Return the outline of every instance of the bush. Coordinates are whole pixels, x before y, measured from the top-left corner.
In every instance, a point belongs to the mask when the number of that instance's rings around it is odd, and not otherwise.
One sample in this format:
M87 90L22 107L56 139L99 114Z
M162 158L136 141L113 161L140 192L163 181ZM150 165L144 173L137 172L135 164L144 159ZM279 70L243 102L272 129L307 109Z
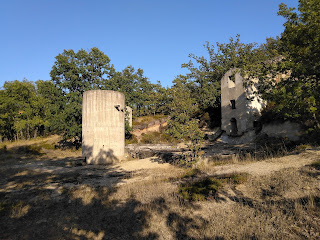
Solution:
M191 201L202 201L212 198L210 197L215 197L219 188L221 188L222 184L221 183L218 179L208 177L201 180L195 182L183 184L179 187L179 193L182 195L183 199Z
M125 144L134 144L138 143L138 140L136 136L135 135L131 135L131 137L127 139L126 137L125 142Z

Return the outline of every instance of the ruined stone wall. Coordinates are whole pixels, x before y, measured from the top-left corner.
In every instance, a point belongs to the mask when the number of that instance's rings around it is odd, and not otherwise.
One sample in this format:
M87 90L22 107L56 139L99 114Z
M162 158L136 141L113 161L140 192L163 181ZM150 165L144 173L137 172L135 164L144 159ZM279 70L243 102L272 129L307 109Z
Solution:
M259 98L252 93L256 90L254 84L245 90L243 83L243 79L237 69L230 69L223 77L221 80L221 110L222 118L221 129L225 131L227 135L237 136L241 135L247 131L254 129L255 121L259 118L261 110L265 103Z

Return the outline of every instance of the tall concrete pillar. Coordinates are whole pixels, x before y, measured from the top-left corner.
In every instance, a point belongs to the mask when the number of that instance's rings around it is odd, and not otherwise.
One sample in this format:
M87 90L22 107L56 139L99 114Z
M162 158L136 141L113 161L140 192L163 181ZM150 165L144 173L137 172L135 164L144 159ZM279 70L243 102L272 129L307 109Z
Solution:
M85 157L88 164L108 164L117 162L122 160L124 156L125 138L125 126L124 122L125 118L125 97L123 93L109 90L90 90L83 93L82 120L82 155Z
M132 127L132 108L128 106L126 106L126 113L125 120L128 121L130 127Z

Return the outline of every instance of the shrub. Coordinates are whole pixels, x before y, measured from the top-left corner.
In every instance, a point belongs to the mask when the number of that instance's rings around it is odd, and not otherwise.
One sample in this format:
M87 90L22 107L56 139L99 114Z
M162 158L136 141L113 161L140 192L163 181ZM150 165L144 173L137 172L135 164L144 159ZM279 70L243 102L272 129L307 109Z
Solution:
M218 179L214 178L207 177L198 181L190 183L182 184L179 188L179 192L183 199L191 201L201 201L209 199L211 197L215 197L219 188L221 188L222 184L221 183Z
M188 169L186 172L181 178L186 178L195 177L202 172L198 169L196 168L190 168L192 169Z
M138 143L138 140L136 136L135 135L131 135L131 136L128 140L126 137L125 142L125 144L134 144Z

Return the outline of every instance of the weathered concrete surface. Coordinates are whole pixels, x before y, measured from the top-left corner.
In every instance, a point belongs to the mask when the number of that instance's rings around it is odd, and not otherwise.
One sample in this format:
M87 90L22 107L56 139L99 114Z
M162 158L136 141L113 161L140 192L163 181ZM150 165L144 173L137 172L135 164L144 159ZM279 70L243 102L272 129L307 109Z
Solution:
M126 106L126 111L125 120L128 121L130 127L132 127L132 108L128 106Z
M257 135L265 134L270 137L279 137L288 138L289 140L298 141L302 133L301 128L298 124L289 122L289 121L282 123L275 122L262 125L258 120L261 115L261 110L267 103L253 93L257 90L256 85L258 83L258 79L253 79L252 83L249 87L245 88L243 84L243 79L239 72L236 68L228 70L221 80L221 113L222 117L221 122L221 129L225 132L222 137L223 142L234 144L241 144L254 141ZM276 80L282 79L288 77L290 73L286 74L278 74Z
M125 133L124 129L125 113L125 97L123 93L107 90L92 90L84 93L83 96L82 141L82 155L85 157L88 164L108 164L121 161L124 157L125 153L124 149L125 143Z
M263 101L253 94L255 88L254 84L245 90L243 83L243 79L240 74L238 69L230 69L223 77L221 80L221 109L222 118L221 129L226 132L227 135L237 136L241 135L245 132L250 130L254 130L254 121L258 119L260 115L261 110L264 105Z

